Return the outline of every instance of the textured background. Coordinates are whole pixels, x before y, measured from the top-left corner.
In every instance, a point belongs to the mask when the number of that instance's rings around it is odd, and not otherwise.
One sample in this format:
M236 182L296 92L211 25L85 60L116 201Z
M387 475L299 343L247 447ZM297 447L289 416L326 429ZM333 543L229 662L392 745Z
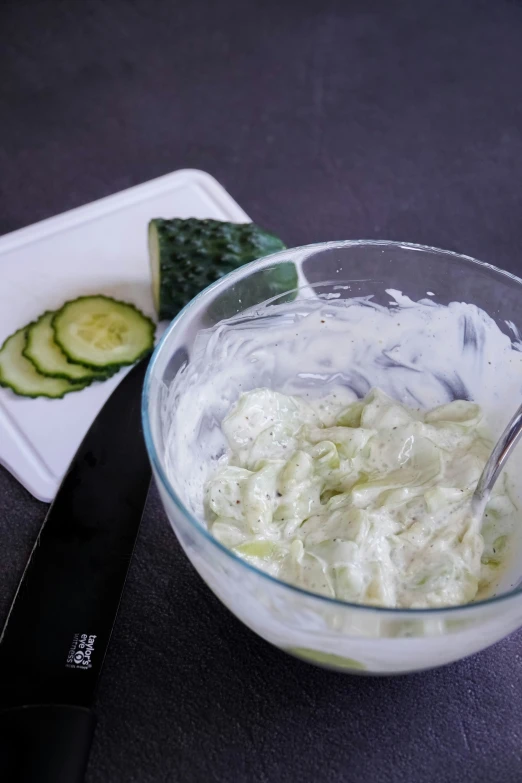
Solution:
M325 239L372 237L422 242L460 251L522 273L522 2L513 0L250 0L4 0L0 4L0 232L7 232L181 167L201 167L216 176L254 219L272 228L291 245ZM285 657L243 628L209 593L182 554L152 490L99 692L99 720L87 783L184 781L343 782L479 783L522 781L522 682L519 633L475 657L442 670L396 679L351 678L324 672ZM45 510L0 467L0 620L5 614Z

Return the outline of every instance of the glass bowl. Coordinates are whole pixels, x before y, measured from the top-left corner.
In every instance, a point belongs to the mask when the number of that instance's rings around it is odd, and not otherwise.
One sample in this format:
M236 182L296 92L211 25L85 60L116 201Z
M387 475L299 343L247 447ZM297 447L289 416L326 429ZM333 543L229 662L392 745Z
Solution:
M286 250L244 266L204 290L173 320L155 351L147 373L143 397L144 432L153 472L168 518L183 549L199 574L225 605L248 627L282 650L317 664L342 671L383 675L417 671L446 664L486 648L522 625L522 594L519 585L521 573L518 537L514 536L510 564L494 596L464 606L428 609L393 609L353 604L316 594L282 582L241 559L211 536L193 501L221 448L219 422L240 392L258 386L281 387L281 365L274 358L277 348L255 358L246 356L236 377L228 377L233 396L217 393L211 411L197 381L191 391L191 414L185 417L179 382L186 372L199 371L206 360L202 353L201 338L208 349L209 334L219 338L218 323L247 323L255 327L272 318L278 303L311 299L327 301L356 297L372 297L372 302L389 307L390 296L386 289L396 289L416 301L423 299L444 305L454 301L474 304L486 312L511 341L513 350L520 350L516 325L522 323L522 281L513 275L468 257L429 247L382 241L349 241L318 244ZM498 435L518 405L521 383L502 388L498 398L493 435ZM319 378L311 372L309 382L316 386L327 382L327 377L346 371L340 354ZM219 355L219 371L227 371L226 357Z

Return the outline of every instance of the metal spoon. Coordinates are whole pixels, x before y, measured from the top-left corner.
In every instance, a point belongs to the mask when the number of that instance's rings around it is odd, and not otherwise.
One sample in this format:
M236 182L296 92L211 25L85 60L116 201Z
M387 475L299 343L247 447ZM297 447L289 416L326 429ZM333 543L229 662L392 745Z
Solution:
M480 520L483 514L492 489L499 475L522 434L522 404L512 418L493 449L480 477L472 499L472 510L474 517Z

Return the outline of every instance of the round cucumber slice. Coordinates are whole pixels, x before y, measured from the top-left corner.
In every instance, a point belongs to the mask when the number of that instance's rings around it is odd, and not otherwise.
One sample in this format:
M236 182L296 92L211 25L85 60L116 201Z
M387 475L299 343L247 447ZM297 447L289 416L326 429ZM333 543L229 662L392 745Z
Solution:
M74 382L97 380L102 380L107 377L107 373L70 362L55 341L52 323L55 312L47 311L37 321L29 325L27 332L26 344L22 354L32 362L38 372L48 377L65 379Z
M29 397L36 397L61 398L67 393L83 389L90 382L74 383L64 379L50 378L40 374L32 363L22 354L26 344L26 333L27 327L23 327L7 338L0 350L0 385L11 388L18 395Z
M125 365L130 365L151 352L154 342L155 323L133 305L101 295L82 297L67 303L55 314L52 320L55 341L70 361L95 369L108 370Z

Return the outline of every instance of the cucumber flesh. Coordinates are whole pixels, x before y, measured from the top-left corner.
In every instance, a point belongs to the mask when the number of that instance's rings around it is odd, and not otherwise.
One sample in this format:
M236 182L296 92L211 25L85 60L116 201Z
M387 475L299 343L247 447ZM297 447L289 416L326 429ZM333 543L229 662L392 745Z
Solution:
M50 378L40 374L30 360L23 355L26 343L26 333L27 327L23 327L7 338L0 350L0 385L11 388L18 395L29 397L35 397L62 398L66 393L82 390L89 382L72 383L65 379Z
M160 314L161 307L160 302L160 269L161 263L158 224L158 220L153 220L149 222L148 231L148 239L149 259L151 271L152 283L152 291L154 304L156 312Z
M55 341L70 361L98 370L112 370L120 366L132 364L153 350L155 326L152 320L147 317L133 305L100 295L82 297L67 303L56 312L52 320Z
M26 343L23 355L32 362L38 372L49 377L66 379L72 382L78 382L105 379L107 374L69 361L66 356L54 340L54 332L52 326L52 320L55 312L50 311L45 313L35 322L28 326Z

